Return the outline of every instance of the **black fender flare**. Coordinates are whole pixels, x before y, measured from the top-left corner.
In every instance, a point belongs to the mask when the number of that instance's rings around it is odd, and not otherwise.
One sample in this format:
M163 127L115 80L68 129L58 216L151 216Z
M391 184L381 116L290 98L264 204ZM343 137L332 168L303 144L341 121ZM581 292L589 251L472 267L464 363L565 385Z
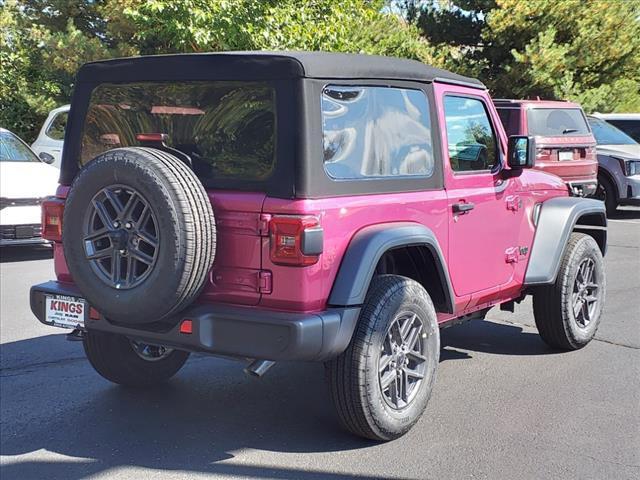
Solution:
M603 255L606 255L606 231L607 221L604 203L598 200L576 197L556 197L543 202L539 215L535 235L525 276L525 285L541 285L554 283L558 273L562 256L571 233L577 230L592 234L597 241Z
M434 232L424 225L408 222L373 225L363 228L354 235L346 251L332 288L328 303L332 306L354 306L363 304L378 262L385 252L394 248L412 246L425 246L430 250L436 263L436 267L443 289L448 313L453 313L454 307L454 296L448 270L439 244Z

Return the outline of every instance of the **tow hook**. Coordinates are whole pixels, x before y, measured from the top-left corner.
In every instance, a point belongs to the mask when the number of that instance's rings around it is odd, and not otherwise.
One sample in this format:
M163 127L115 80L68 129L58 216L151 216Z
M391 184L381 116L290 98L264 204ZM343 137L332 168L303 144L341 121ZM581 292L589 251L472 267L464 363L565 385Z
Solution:
M244 370L246 374L253 377L258 378L262 377L275 363L274 361L256 359L251 362Z
M66 335L66 340L71 341L82 341L84 336L85 331L81 329L77 328L76 328Z

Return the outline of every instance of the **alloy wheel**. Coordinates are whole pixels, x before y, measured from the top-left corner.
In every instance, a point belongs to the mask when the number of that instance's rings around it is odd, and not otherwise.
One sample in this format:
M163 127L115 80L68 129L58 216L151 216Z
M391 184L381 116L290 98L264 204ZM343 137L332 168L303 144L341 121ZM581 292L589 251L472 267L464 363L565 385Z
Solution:
M93 197L84 222L83 239L85 255L93 270L104 283L116 289L130 289L140 284L150 274L157 260L159 248L159 229L154 213L146 199L134 188L121 185L114 185L102 189Z
M427 362L425 347L427 334L423 322L418 315L412 312L404 312L397 316L391 324L384 339L378 363L378 373L380 387L385 401L392 409L399 410L407 407L416 396L425 377Z

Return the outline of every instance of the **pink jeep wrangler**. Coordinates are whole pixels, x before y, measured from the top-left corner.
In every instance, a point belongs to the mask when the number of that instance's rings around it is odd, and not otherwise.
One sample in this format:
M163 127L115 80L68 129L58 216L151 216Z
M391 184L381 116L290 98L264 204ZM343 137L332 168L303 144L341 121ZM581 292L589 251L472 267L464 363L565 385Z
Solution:
M556 349L580 349L593 338L600 320L605 293L606 216L601 201L570 197L561 179L532 168L536 152L533 137L515 136L507 139L488 92L480 82L412 61L363 55L247 52L131 58L87 64L79 71L66 134L59 190L43 206L43 235L54 242L56 280L31 287L31 310L43 324L73 329L73 336L81 338L90 363L104 378L121 385L146 386L167 380L182 367L191 351L249 360L248 372L260 376L277 360L324 361L339 420L352 433L377 440L391 440L406 433L422 415L433 387L440 351L439 328L463 320L483 317L493 305L509 311L528 294L533 294L534 316L543 340Z

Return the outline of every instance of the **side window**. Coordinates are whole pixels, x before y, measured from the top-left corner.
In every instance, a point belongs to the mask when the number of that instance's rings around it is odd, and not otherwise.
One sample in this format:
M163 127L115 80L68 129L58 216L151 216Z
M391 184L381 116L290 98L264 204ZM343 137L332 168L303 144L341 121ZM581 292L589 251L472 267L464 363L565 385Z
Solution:
M385 87L353 86L326 86L322 95L322 115L325 169L329 176L336 179L379 178L401 176L417 176L430 177L434 170L434 163L428 101L425 94L419 90Z
M491 170L498 162L498 148L496 138L486 109L482 101L467 97L445 96L444 102L445 117L449 156L452 169L456 172Z
M64 140L64 135L67 122L68 112L62 112L56 115L48 127L46 131L46 135L50 138L56 140Z

